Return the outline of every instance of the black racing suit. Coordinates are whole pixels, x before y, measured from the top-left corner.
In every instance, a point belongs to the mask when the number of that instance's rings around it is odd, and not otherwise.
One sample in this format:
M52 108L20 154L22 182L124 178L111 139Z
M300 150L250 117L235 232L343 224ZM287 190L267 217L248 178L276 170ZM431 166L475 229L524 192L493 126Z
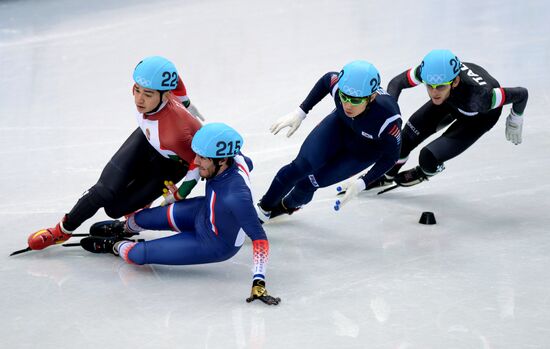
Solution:
M527 89L522 87L510 88L501 88L498 82L483 68L473 63L462 63L459 75L460 81L456 87L452 88L450 95L441 105L434 105L431 100L426 103L411 116L405 126L402 133L402 143L399 162L386 174L390 176L395 176L401 167L407 160L411 151L430 136L444 127L449 126L441 136L424 147L421 151L419 157L419 165L428 177L442 171L444 162L455 157L463 152L478 140L481 136L495 125L502 111L502 105L512 103L513 112L517 115L522 115L526 106L528 95ZM402 89L416 86L422 82L419 66L408 70L390 80L387 92L398 99Z

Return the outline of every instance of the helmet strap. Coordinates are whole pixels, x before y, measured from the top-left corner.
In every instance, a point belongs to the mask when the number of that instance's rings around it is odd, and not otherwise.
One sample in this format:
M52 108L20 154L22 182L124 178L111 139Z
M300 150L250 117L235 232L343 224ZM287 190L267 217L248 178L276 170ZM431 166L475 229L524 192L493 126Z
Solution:
M163 97L166 92L169 92L166 90L158 90L158 91L160 95L160 99L158 105L152 110L147 113L148 114L152 114L157 113L163 103Z
M366 102L365 110L359 115L365 115L368 111L370 108L371 104L374 99L374 93L366 98Z
M234 162L234 158L233 157L229 157L227 158L212 158L213 163L215 167L214 174L209 178L212 178L216 176L220 173L221 166L220 162L225 159L226 161L226 167L228 168L232 166Z

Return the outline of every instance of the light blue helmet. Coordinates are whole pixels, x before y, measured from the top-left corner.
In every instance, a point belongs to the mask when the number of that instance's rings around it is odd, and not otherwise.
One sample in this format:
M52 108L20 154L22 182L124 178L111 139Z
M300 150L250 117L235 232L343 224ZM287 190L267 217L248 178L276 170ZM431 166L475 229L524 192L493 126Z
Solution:
M373 94L379 88L381 83L379 71L370 63L366 61L356 60L345 65L339 75L338 85L341 92L349 96L356 97L367 97Z
M219 158L234 157L240 150L243 144L243 139L237 131L231 127L223 123L209 123L200 128L193 137L191 146L193 151L200 156L210 158Z
M461 63L457 56L450 51L445 49L436 49L428 53L424 58L421 64L421 70L420 74L423 82L430 85L436 85L451 82L460 72Z
M144 59L137 65L134 71L133 76L134 81L139 85L145 88L162 91L172 90L176 89L178 80L178 73L173 63L163 57L157 56L152 56Z

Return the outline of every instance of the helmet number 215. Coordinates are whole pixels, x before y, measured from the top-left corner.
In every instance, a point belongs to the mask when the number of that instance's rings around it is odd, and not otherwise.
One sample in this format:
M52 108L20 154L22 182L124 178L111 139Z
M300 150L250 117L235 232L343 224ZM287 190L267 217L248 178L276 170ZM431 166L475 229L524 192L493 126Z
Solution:
M231 157L236 155L239 151L241 147L241 143L238 139L235 143L232 141L227 142L223 141L219 141L216 145L217 149L216 154L216 156L223 157Z

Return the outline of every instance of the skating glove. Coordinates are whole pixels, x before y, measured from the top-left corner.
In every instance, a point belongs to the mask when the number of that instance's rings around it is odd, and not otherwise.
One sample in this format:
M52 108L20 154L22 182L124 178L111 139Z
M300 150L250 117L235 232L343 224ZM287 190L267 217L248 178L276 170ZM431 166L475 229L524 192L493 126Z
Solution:
M253 282L251 293L250 297L245 300L249 303L257 299L258 299L266 304L271 305L278 305L281 300L279 297L273 297L268 295L267 291L265 287L265 281L260 279L255 279Z
M341 186L336 187L338 193L345 191L345 193L342 198L335 201L334 209L337 211L345 204L353 198L356 197L359 192L363 191L366 187L365 183L362 178L358 178L358 179L350 181Z
M163 201L160 205L162 206L169 205L181 199L178 194L178 187L171 181L165 181L164 183L166 187L166 188L163 189L163 196L164 200Z
M192 164L186 175L183 179L181 184L179 188L171 181L165 181L164 184L166 187L163 191L163 195L164 199L160 206L168 205L186 198L198 182L200 177L199 169Z
M282 129L286 127L291 127L287 134L287 137L289 137L297 130L301 123L305 118L307 114L300 108L297 108L296 110L280 118L270 127L270 131L274 134L276 134Z
M506 139L516 145L520 144L522 141L522 131L523 117L516 115L512 109L509 115L506 120L506 126L505 131Z

